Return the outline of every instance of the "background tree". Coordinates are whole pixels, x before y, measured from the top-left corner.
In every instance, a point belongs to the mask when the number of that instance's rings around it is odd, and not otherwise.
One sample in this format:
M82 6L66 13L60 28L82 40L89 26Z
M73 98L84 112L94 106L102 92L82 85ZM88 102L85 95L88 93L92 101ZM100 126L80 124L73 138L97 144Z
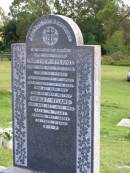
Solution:
M112 54L116 52L120 52L118 51L123 52L124 50L124 42L125 44L124 36L124 32L122 31L117 31L113 33L111 37L109 37L106 41L105 47L107 51L108 54Z
M2 27L2 36L3 40L2 38L3 42L3 49L6 50L10 50L10 47L12 43L15 43L19 41L19 37L16 32L16 21L12 19L13 20L10 20L7 24Z
M118 18L118 4L113 0L78 0L74 2L75 1L64 0L66 1L55 0L54 7L55 7L55 11L53 11L57 14L62 14L67 16L73 18L80 27L82 31L84 38L85 44L102 44L102 46L105 42L106 37L106 33L110 32L112 29L112 32L115 25L115 19L117 22ZM73 7L74 7L73 10L69 10Z
M121 0L13 0L12 4L10 8L10 14L11 18L9 20L5 19L6 17L0 9L0 14L2 14L4 23L4 27L2 29L2 35L4 40L5 46L6 46L15 41L20 42L24 42L28 29L35 19L43 15L47 15L51 13L64 15L69 17L73 19L79 26L83 34L85 44L98 44L102 45L102 54L111 53L114 51L118 51L118 49L123 43L123 48L119 51L123 51L123 53L130 54L130 34L129 30L130 26L130 8L125 5ZM119 45L116 50L114 45L116 41L117 39ZM113 41L110 40L115 40Z
M16 32L19 37L19 42L21 42L25 41L25 38L29 27L32 23L34 20L43 15L46 15L51 13L51 12L46 0L14 0L10 8L10 14L16 21Z
M5 15L5 14L4 10L0 7L0 50L3 50L7 48L8 47L6 43L5 42L5 34L4 36L5 32L5 28L8 24L10 21L9 17ZM10 47L10 44L9 45Z

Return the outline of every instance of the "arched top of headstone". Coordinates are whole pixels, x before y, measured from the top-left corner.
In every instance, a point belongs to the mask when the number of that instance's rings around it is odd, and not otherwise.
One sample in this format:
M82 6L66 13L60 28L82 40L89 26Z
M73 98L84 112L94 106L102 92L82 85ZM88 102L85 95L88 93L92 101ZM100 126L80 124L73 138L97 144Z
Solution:
M77 24L71 19L67 17L59 15L50 15L46 16L43 16L41 17L32 24L28 32L26 40L27 45L33 47L41 47L60 48L65 48L83 45L83 37L81 32Z

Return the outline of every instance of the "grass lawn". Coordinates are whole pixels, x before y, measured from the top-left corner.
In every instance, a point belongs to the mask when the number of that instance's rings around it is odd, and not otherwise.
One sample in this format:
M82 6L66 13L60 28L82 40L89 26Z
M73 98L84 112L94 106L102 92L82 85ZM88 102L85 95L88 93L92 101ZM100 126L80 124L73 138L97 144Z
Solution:
M123 127L116 127L117 123L123 118L127 118L130 113L130 83L126 81L127 73L130 67L112 66L102 66L102 84L101 89L102 87L101 104L101 169L100 173L129 173L130 170L117 168L122 165L130 165L130 129ZM0 61L0 127L8 127L10 123L11 119L11 96L9 92L10 88L10 62L4 62ZM0 149L0 165L10 165L11 161L11 151L5 150Z
M12 165L12 151L7 149L1 149L0 147L0 165L7 167L11 165Z
M11 109L11 92L10 94L11 86L11 73L10 62L8 61L0 61L0 128L9 127L10 127L10 123L12 118L10 117L12 116ZM10 150L6 149L0 149L0 165L7 166L11 165L12 161L11 156L12 156L12 152Z
M130 170L124 169L118 169L118 166L125 165L130 165L130 128L122 127L118 127L116 126L119 121L123 118L127 118L130 113L130 83L126 81L127 73L130 68L130 67L110 66L102 66L102 85L101 90L102 88L101 97L101 173L129 173L130 171Z
M11 114L12 116L11 109L11 92L10 94L11 86L11 73L10 62L8 61L0 61L0 127L9 127L11 120Z

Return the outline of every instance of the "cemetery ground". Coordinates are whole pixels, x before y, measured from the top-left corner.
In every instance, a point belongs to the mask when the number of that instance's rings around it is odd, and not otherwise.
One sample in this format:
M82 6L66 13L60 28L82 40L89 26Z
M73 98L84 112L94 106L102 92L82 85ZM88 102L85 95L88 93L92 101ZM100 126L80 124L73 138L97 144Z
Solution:
M11 86L11 73L10 62L8 61L0 61L0 128L5 128L10 126L11 118L11 92L10 94ZM0 148L0 165L6 166L10 165L12 161L11 160L11 154L12 154L10 150L8 149L4 149Z
M127 169L127 166L130 166L130 128L124 127L116 127L117 123L123 118L127 118L130 113L130 83L126 81L127 77L127 73L130 67L120 66L110 66L104 65L106 66L102 66L101 98L101 169L100 173L129 173L130 169ZM10 126L11 118L11 92L10 94L11 86L11 78L10 61L0 61L0 128L5 128ZM7 149L0 149L0 165L4 166L8 166L12 163L11 158L12 152Z

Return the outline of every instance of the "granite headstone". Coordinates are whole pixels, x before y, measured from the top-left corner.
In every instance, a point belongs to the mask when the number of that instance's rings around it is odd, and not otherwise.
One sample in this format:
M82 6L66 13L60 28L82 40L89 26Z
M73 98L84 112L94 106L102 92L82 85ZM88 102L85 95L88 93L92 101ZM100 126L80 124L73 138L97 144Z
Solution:
M13 44L12 47L13 91L13 119L14 141L14 168L8 169L8 173L12 172L17 173L23 172L68 173L99 173L99 143L100 139L99 130L99 116L100 76L100 46L89 46L83 45L83 39L82 34L78 26L71 19L64 16L52 15L43 16L34 22L27 33L26 43Z

